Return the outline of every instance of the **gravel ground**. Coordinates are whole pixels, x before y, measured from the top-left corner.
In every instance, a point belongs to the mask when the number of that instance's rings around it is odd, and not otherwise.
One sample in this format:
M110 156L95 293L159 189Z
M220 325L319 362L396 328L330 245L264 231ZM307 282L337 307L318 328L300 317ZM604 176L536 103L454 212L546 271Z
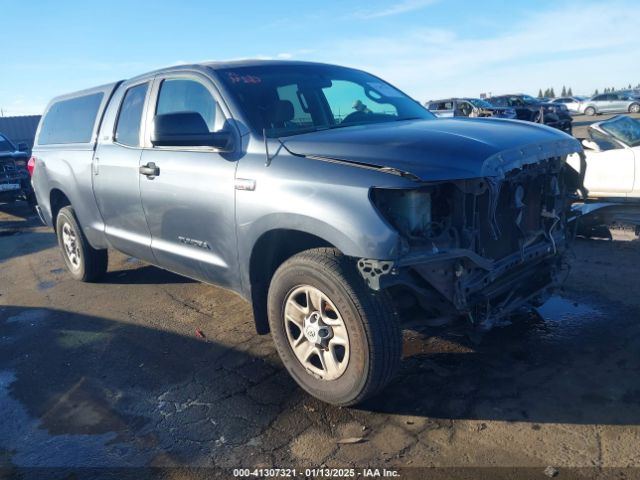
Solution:
M592 474L631 479L640 469L614 470L640 466L640 288L635 280L640 259L640 243L628 232L614 232L614 241L577 240L565 289L540 309L539 315L521 315L474 343L455 331L405 330L404 360L399 376L380 396L356 408L335 408L319 402L301 392L283 369L269 337L255 335L249 304L230 292L182 278L113 251L108 274L101 284L75 283L65 272L51 231L41 226L24 206L0 205L0 474L22 467L213 467L385 467L501 467L493 473L516 471L516 478ZM166 478L185 478L197 474L180 469Z

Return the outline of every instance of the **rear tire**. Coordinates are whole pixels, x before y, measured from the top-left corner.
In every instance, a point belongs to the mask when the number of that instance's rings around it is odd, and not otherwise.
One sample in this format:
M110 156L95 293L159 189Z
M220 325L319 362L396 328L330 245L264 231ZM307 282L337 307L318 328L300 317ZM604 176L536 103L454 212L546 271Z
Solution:
M594 107L587 107L584 112L586 116L594 116L596 113L596 111Z
M271 282L267 300L270 329L278 352L286 368L297 383L310 394L327 403L344 406L354 405L379 392L393 378L400 364L402 340L398 318L387 292L375 292L369 288L356 270L355 261L330 248L320 248L305 251L290 258L277 269ZM342 356L338 351L342 347ZM306 358L305 364L300 358Z
M56 231L58 242L65 265L74 279L85 282L92 282L98 279L104 275L107 269L108 263L108 254L106 249L102 250L94 249L88 242L76 218L74 210L71 206L61 208L56 218Z
M629 106L629 112L632 113L639 113L640 111L640 104L638 103L634 103Z

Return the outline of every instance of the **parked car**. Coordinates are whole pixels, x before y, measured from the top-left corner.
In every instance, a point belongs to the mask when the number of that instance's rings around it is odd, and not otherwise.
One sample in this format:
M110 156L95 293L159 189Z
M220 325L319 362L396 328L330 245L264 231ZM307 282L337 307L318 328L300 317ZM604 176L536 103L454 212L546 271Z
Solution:
M572 235L568 227L570 194L579 188L579 174L566 163L566 155L582 150L576 139L542 126L490 119L439 119L395 87L368 73L338 66L300 62L240 61L173 67L53 99L45 111L37 132L32 179L43 221L54 228L65 264L74 279L96 282L107 269L109 247L180 274L231 289L252 303L257 333L271 332L278 352L292 377L309 393L332 404L354 405L387 385L399 365L402 344L399 318L404 309L422 309L425 317L462 315L476 328L486 328L518 307L540 303L558 286L566 249Z
M603 113L640 113L640 99L631 96L626 94L616 93L607 93L593 96L592 98L581 103L579 108L579 112L590 116Z
M26 144L22 144L16 147L11 140L4 135L0 133L0 202L13 202L17 200L23 200L28 201L31 205L35 205L35 197L31 186L27 169L27 164L29 157L26 152L28 148Z
M581 140L584 147L587 165L586 175L584 181L584 185L589 192L589 198L635 198L640 199L640 121L625 115L620 115L611 119L595 123L587 128L587 138ZM577 167L579 159L574 153L569 159L570 163Z
M505 107L497 107L479 98L451 98L442 100L433 100L426 103L427 108L438 117L444 118L461 116L462 117L488 117L507 118L511 119L516 118L516 113L514 109Z
M572 130L572 118L566 106L562 104L543 102L529 95L521 94L503 95L491 97L486 100L494 106L505 107L510 107L515 110L518 119L543 124L556 128L565 132L571 134Z
M553 99L550 103L562 104L566 106L570 113L579 113L579 105L584 101L588 99L588 97L578 96L572 96L570 97L561 97Z

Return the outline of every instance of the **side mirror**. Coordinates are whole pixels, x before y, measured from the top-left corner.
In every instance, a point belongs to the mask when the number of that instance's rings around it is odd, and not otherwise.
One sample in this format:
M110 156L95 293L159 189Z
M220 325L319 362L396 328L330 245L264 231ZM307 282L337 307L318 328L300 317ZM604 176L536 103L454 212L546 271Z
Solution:
M591 140L587 139L583 139L581 143L585 148L596 151L601 151L599 145L595 142Z
M17 148L18 146L18 151L23 152L27 152L29 149L28 144L24 142L20 142L22 143L18 143Z
M204 120L200 114L196 112L177 112L172 113L156 115L154 119L154 126L151 138L152 145L157 146L210 146L224 152L231 151L233 148L232 134L226 131L210 132Z

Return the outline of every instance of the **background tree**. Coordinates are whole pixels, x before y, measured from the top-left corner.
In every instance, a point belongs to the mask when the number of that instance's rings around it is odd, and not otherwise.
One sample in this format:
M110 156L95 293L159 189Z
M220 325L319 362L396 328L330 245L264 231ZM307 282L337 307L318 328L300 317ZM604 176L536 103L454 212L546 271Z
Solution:
M594 95L598 95L599 93L598 89L595 89L593 96Z
M569 87L567 92L567 96L573 96L572 88L570 87Z
M555 98L555 93L553 87L551 87L550 92L550 93L549 97L551 98Z
M538 98L542 98L543 96L542 88L541 90L540 88L537 96Z
M567 91L565 86L563 85L561 93L561 97L563 97L567 96Z

